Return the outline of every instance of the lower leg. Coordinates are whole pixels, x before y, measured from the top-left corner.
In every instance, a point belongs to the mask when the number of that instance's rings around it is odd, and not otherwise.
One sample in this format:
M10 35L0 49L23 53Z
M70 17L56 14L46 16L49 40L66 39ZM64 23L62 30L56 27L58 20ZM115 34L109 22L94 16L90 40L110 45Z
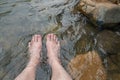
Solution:
M39 35L35 35L35 37L34 35L32 39L30 43L29 41L29 48L30 56L30 60L26 68L17 76L15 80L35 80L35 75L37 67L38 63L39 65L40 55L42 45L41 40L41 36Z
M60 63L61 62L55 61L54 60L51 64L53 74L52 72L52 79L50 80L72 80L72 78L70 76L65 70Z
M32 66L30 67L27 66L15 79L16 80L35 80L35 75L36 67L34 66L33 68Z
M47 36L47 40L46 44L48 53L47 56L48 54L48 60L50 61L48 61L52 69L52 79L50 80L72 80L72 78L70 76L65 70L62 66L60 62L58 57L60 50L60 44L58 40L57 39L56 35L52 34L48 34Z

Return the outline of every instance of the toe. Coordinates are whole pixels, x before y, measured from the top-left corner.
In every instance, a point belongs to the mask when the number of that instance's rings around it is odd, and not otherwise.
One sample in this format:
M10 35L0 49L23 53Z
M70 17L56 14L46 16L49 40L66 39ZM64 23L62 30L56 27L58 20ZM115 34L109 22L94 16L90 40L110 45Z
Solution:
M54 40L56 43L57 45L58 42L58 38L55 34L54 36Z
M49 35L48 33L46 37L47 41L50 41L51 39L50 35L51 37L50 33Z
M29 42L28 45L29 48L31 46L31 42Z
M47 35L47 40L52 41L57 41L57 36L54 34L52 33Z
M42 38L41 35L37 35L37 41L40 42Z
M58 46L60 46L60 41L57 41Z
M33 42L37 41L37 35L35 35L32 37L32 41L30 42Z
M34 41L37 42L38 40L38 35L34 35Z
M34 42L34 36L32 36L32 38L31 42Z
M58 42L58 38L56 37L55 41Z
M56 41L56 37L57 38L55 34L53 35L54 37L53 36L54 41Z
M41 35L37 35L37 34L33 36L31 42L36 42L41 41Z
M51 32L50 37L51 41L54 41L54 34L52 33Z

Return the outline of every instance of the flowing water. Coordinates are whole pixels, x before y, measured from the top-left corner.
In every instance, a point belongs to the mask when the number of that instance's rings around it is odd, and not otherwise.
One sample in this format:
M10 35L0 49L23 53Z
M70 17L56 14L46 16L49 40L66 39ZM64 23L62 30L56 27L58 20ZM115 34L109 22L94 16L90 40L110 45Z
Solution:
M46 43L45 35L52 32L56 34L61 42L61 56L62 64L67 71L67 66L71 59L73 59L77 54L78 53L84 53L88 51L96 50L96 45L97 43L96 38L96 34L99 32L96 30L88 24L88 21L86 17L79 12L80 11L75 10L75 6L79 3L79 0L0 0L0 80L13 80L25 67L28 61L28 54L27 49L28 51L27 45L28 43L31 39L32 35L37 34L41 34L42 36L43 43L42 54L42 62L40 66L38 67L36 75L36 80L50 80L51 74L51 69L48 63L47 64L46 50L45 41ZM104 53L102 59L104 60L104 64L108 65L107 64L104 59ZM105 52L102 50L101 50L101 51Z

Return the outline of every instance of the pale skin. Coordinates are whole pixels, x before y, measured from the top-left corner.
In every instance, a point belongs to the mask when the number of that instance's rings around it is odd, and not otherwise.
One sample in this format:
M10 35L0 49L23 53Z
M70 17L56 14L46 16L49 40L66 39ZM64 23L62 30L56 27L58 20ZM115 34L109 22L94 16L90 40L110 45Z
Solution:
M57 36L53 34L48 34L46 37L47 40L46 43L47 50L48 62L50 65L52 69L52 76L51 80L72 80L71 76L68 74L62 66L58 57L60 52L60 42L58 40ZM29 42L29 46L28 44L30 55L30 59L26 67L15 79L16 80L35 80L35 75L37 67L37 66L40 62L40 58L42 57L40 57L42 45L41 35L34 35L32 38L31 42Z

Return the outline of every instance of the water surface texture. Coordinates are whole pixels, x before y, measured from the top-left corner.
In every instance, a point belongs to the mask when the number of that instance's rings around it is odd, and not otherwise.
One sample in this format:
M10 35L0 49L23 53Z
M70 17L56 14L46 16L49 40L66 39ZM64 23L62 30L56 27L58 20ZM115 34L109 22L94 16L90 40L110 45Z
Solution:
M75 6L78 4L79 0L0 0L0 80L12 80L23 70L26 65L28 61L28 51L27 53L28 48L27 45L31 38L34 34L41 34L43 38L42 61L41 65L38 68L36 75L36 80L50 80L51 74L51 69L47 62L45 41L46 43L45 35L52 32L56 34L61 42L61 54L62 64L66 70L67 66L71 59L75 57L77 55L78 51L82 53L92 50L96 50L96 34L98 31L88 25L87 18L77 11L75 11ZM104 59L104 55L102 55L103 57Z

